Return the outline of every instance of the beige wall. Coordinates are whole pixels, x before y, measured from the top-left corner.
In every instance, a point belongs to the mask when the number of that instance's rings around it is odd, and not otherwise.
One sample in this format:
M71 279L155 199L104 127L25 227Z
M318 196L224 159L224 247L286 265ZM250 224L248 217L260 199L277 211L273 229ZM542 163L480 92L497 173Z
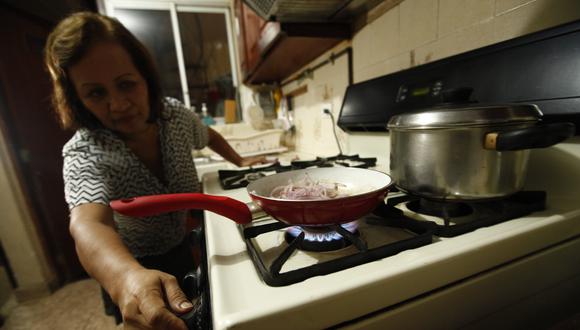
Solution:
M576 0L405 0L360 30L349 43L345 42L334 49L334 53L350 44L353 48L354 82L359 82L464 52L571 21L580 19L580 1ZM314 79L288 85L283 89L287 93L304 84L308 85L308 93L296 98L296 123L298 131L296 147L298 151L318 155L331 155L337 153L330 118L321 116L322 105L330 102L336 120L347 85L346 57L342 57L332 65L327 65L315 72ZM358 134L346 134L339 129L339 138L346 153L358 153L379 157L380 162L387 164L389 152L385 137L388 133ZM327 58L329 52L307 66L311 66Z
M25 202L24 196L16 179L14 167L9 155L3 136L0 131L0 208L2 216L0 223L0 240L4 248L15 276L18 283L18 288L15 292L20 300L23 300L48 293L56 280L55 274L49 266L39 241L39 237L28 209ZM0 287L5 288L10 287L5 283L1 283ZM0 280L7 281L7 277L2 276Z

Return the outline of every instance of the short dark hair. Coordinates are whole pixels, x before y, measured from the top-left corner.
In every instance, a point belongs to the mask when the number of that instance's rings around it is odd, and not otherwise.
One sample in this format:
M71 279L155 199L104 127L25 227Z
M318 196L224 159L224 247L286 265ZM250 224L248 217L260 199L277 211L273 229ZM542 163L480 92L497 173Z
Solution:
M74 129L83 128L94 129L103 127L99 120L89 111L85 108L75 90L69 76L68 69L82 58L94 43L102 41L111 41L116 42L127 51L134 65L146 81L149 93L150 115L148 121L153 122L157 120L162 106L162 93L158 71L150 54L144 45L116 19L95 13L89 12L79 12L71 15L61 21L49 35L45 47L45 62L51 77L53 87L52 102L62 127L66 129Z

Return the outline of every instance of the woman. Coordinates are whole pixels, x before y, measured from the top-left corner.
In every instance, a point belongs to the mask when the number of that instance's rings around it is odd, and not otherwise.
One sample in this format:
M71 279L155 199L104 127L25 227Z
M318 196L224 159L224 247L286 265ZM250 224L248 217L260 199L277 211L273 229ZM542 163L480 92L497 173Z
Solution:
M207 146L238 166L245 166L264 160L260 158L241 158L217 132L202 125L196 115L176 100L162 98L159 79L150 56L140 42L116 20L93 13L76 13L60 22L48 38L45 50L45 61L51 76L54 90L53 102L63 128L76 130L75 134L63 148L64 165L65 197L70 209L70 231L75 241L78 256L85 270L100 283L109 295L104 294L106 308L111 312L112 308L111 299L119 307L126 328L185 329L185 324L175 315L189 312L193 307L178 285L178 280L188 271L194 269L190 248L185 240L185 211L155 217L135 219L114 214L108 204L111 200L141 195L200 191L191 153L192 148L200 149ZM117 309L117 322L121 321Z

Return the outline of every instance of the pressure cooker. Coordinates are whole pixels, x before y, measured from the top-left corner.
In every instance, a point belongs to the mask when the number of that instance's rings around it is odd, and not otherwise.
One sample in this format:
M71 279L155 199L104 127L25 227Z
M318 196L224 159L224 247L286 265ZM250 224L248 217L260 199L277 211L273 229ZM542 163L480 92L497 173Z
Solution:
M433 108L393 116L388 123L391 147L390 154L390 173L397 187L401 190L410 194L437 200L483 200L506 197L522 189L525 181L530 152L530 149L549 147L575 134L575 126L571 123L543 123L541 110L534 104L495 104L487 105L472 103L470 104L444 104Z

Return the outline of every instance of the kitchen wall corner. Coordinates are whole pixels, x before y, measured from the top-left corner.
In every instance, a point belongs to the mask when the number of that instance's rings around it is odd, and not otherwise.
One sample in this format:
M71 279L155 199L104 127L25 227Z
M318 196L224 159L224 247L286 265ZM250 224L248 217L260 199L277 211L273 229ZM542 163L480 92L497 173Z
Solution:
M571 0L405 0L372 21L356 33L350 42L342 43L301 69L298 73L312 67L351 44L353 51L353 67L354 83L360 82L458 54L572 21L580 19L580 1ZM332 65L326 65L315 71L312 79L291 82L283 88L285 94L301 86L308 85L308 93L295 97L294 102L297 131L296 152L326 156L338 153L329 119L321 115L322 105L330 101L336 122L348 83L348 72L346 58L337 59ZM344 154L358 153L362 156L378 157L379 163L388 168L388 133L354 133L348 134L337 128Z
M50 265L41 245L39 236L35 228L32 216L26 203L24 194L18 182L12 160L6 146L7 146L4 136L0 133L0 192L0 207L4 219L0 223L0 238L18 285L14 293L19 301L23 301L49 294L56 286L57 279L56 274Z

